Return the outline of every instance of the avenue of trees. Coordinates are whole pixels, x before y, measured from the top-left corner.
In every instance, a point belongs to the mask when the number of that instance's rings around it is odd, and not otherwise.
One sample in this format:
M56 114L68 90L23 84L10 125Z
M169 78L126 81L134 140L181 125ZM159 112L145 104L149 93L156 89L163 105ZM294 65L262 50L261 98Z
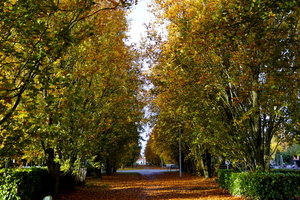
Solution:
M60 170L67 174L76 174L83 163L87 160L95 167L99 169L104 165L107 174L111 173L119 167L135 161L140 153L139 136L143 114L143 104L140 96L141 82L137 51L134 47L126 44L128 24L126 17L126 8L132 5L135 1L95 0L65 0L61 1L51 0L44 1L34 0L5 0L0 3L0 139L0 156L1 168L11 160L15 160L19 164L33 163L37 165L47 165L53 182L53 193L57 194Z
M95 174L101 176L101 168L104 167L107 174L113 173L120 166L132 163L138 158L141 149L139 142L144 120L143 109L147 104L151 110L152 133L148 142L145 153L147 160L157 164L178 161L178 147L181 142L183 167L185 171L211 177L222 161L230 160L233 165L244 169L269 171L269 162L277 144L299 143L300 107L299 74L300 56L300 2L296 0L282 0L274 1L250 0L152 0L152 11L157 20L148 26L148 35L143 52L126 42L128 38L126 34L129 25L126 18L127 10L137 1L131 0L5 0L0 3L0 168L9 166L11 159L18 165L46 165L51 176L54 196L58 193L59 176L61 171L69 175L75 175L87 160L97 170ZM141 74L141 56L150 66L149 73ZM167 33L159 33L159 26L164 27ZM151 87L144 86L145 82L149 82Z
M145 152L146 156L158 163L162 161L173 162L178 160L178 141L182 142L182 150L183 170L194 173L200 173L209 178L215 170L213 166L218 167L222 160L229 160L235 166L252 170L258 170L268 171L270 158L274 153L270 143L295 142L299 141L300 97L299 86L300 44L300 2L295 0L273 1L251 0L171 0L155 0L152 9L158 20L149 29L149 47L147 51L151 66L148 77L153 85L150 91L151 107L153 114L152 118L154 126ZM157 26L166 25L167 34L159 34Z

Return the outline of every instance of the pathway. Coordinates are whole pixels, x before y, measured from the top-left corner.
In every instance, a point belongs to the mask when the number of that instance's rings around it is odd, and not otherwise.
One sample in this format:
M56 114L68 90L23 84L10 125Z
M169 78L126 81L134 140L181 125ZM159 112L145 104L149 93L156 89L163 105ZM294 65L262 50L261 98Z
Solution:
M138 173L142 175L147 175L159 173L167 172L167 169L134 169L132 170L118 170L117 173Z
M207 179L189 174L184 173L182 178L179 177L179 173L174 171L168 173L166 169L141 169L137 170L124 170L118 171L119 173L108 176L104 175L102 179L96 179L89 177L85 186L76 187L76 191L64 191L56 200L72 200L70 199L79 200L162 200L166 199L171 200L192 200L196 199L215 200L241 200L244 198L233 197L229 194L218 187L218 184L214 182L214 179Z

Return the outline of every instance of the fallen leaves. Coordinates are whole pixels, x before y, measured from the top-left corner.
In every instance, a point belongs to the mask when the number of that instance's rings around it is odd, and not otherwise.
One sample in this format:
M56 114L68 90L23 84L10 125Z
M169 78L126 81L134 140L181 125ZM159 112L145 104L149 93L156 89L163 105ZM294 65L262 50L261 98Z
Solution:
M238 197L234 197L225 191L219 188L217 183L212 179L207 179L189 174L184 173L182 178L180 178L178 172L166 172L164 173L157 173L146 175L142 175L137 173L125 174L126 173L118 174L114 174L109 176L103 175L103 179L96 179L88 177L87 182L85 186L76 187L76 190L72 191L63 191L56 200L67 200L71 199L82 200L132 200L138 199L157 200L167 199L170 200L183 200L204 199L219 200L228 199L241 200L244 198Z

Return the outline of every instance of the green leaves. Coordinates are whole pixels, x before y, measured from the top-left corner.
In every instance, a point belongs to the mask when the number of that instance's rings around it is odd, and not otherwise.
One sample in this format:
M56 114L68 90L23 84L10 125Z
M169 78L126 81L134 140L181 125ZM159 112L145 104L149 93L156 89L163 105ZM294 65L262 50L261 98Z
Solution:
M26 1L20 0L16 2L7 0L1 8L5 11L0 13L1 24L0 67L0 103L1 107L0 118L1 156L21 158L38 162L41 158L44 151L49 148L54 149L56 157L54 161L63 163L68 162L64 170L75 170L75 165L91 156L98 154L104 155L101 161L102 163L107 156L116 160L113 167L119 166L121 162L129 162L125 159L121 159L121 155L128 153L127 159L131 159L139 148L129 149L138 145L140 124L143 105L140 101L139 91L141 87L140 74L137 64L136 52L124 43L127 22L125 16L125 11L116 9L117 6L114 1L102 1L96 4L92 1L77 1L73 0L55 1ZM12 149L9 153L6 149ZM23 152L18 152L21 148Z
M224 150L229 157L246 160L247 165L264 169L268 167L268 160L263 156L271 154L270 145L271 141L279 132L284 133L282 127L288 128L294 112L294 104L300 105L295 94L299 77L291 76L291 74L298 76L299 70L292 66L300 61L296 56L299 50L293 44L300 42L293 36L298 32L292 24L299 24L299 5L292 1L287 4L283 2L272 3L264 1L208 1L205 5L202 1L170 3L169 1L157 0L157 10L164 10L159 16L168 21L167 29L169 34L163 43L158 35L156 43L160 44L160 54L156 56L155 64L151 69L150 79L154 86L153 107L160 112L157 117L156 127L167 137L174 138L172 134L166 134L175 130L177 121L183 122L185 130L184 140L191 150L191 154L196 154L197 147L190 147L198 143L205 146L218 155L222 155ZM222 148L216 149L214 144L219 143ZM274 111L275 106L279 108L282 112ZM297 127L297 119L293 124ZM294 8L288 7L293 4ZM153 52L149 49L149 54Z
M42 198L46 195L48 195L48 187L49 179L47 169L42 169L33 168L29 169L7 170L2 170L1 172L0 194L0 198L10 200L27 199L38 198Z
M218 177L219 177L219 182L221 187L228 190L231 194L235 195L239 195L256 199L281 199L288 198L296 196L298 192L297 188L299 183L298 181L299 173L296 171L287 171L284 173L273 172L269 173L259 172L251 172L237 173L232 171L224 170L220 170Z

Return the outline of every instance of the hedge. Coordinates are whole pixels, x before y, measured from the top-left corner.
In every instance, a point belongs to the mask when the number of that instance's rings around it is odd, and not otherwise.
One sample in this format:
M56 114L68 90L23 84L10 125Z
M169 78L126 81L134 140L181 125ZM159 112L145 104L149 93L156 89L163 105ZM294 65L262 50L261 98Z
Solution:
M4 169L0 170L0 199L11 200L32 200L41 199L49 193L48 189L50 188L48 184L49 184L49 177L48 173L46 169L38 168L31 168L27 169Z
M270 199L274 200L279 199L277 200L289 199L296 196L300 194L299 192L300 180L300 176L299 172L295 173L288 171L283 172L285 173L277 172L269 172L271 173L263 172L234 172L230 170L219 170L218 177L219 184L221 188L228 190L231 194L237 196L241 196L252 199L259 200L266 200Z

